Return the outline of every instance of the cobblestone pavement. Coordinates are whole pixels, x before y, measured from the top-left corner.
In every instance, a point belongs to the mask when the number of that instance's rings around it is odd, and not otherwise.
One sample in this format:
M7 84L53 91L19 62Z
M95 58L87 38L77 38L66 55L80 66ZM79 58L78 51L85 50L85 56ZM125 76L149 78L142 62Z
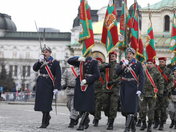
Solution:
M53 111L50 113L51 115L50 125L45 129L38 128L41 124L41 119L42 115L41 112L35 112L33 109L33 105L25 105L9 104L2 102L0 102L0 132L76 132L76 128L79 126L76 126L72 129L68 128L69 120L69 112L66 106L58 106L57 109L57 114L56 116L54 105L53 107ZM91 120L89 128L83 131L88 132L123 132L125 127L124 124L125 124L125 120L123 116L118 112L117 117L115 120L114 125L114 130L110 131L106 130L106 126L107 119L104 115L102 111L102 118L99 123L99 127L94 127L92 124L93 117L91 114L90 118ZM170 120L168 119L163 132L175 132L176 130L172 129L169 129ZM154 132L160 132L162 131L156 130L151 131ZM140 132L139 128L137 128L136 132ZM143 131L146 132L146 131L147 130Z

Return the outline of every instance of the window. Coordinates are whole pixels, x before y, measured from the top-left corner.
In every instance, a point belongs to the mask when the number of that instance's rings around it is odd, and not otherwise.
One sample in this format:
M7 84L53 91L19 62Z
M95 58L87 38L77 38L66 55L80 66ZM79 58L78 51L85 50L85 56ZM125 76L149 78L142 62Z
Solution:
M164 18L165 25L164 26L164 30L165 32L169 32L170 28L170 18L167 14Z
M28 66L27 67L27 76L30 76L30 68L32 67Z
M11 64L9 67L9 76L12 77L13 73L13 66Z
M14 76L17 76L17 72L18 66L16 64L14 67Z
M22 76L25 77L26 70L26 66L23 66L22 69Z

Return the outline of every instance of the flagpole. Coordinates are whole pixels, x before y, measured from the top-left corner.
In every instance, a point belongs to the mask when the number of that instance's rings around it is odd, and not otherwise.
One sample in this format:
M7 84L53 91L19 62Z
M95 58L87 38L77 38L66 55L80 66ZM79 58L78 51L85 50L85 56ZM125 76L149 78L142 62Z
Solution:
M126 0L122 1L124 2L124 26L123 24L124 28L123 26L124 30L124 44L126 40L127 43L127 32L126 28L127 30L126 25L126 13L127 15L126 10Z

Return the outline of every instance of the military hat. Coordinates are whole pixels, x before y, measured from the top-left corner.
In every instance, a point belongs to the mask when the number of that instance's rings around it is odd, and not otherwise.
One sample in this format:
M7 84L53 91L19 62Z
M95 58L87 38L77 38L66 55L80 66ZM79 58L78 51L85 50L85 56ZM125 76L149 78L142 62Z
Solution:
M113 52L110 52L110 54L113 54L117 56L117 53L115 51L111 51Z
M167 60L166 57L159 57L158 60L162 60L166 61Z
M44 52L44 50L47 50L52 53L52 51L50 47L46 46L46 45L45 43L43 49L42 47L42 52Z
M174 67L173 69L173 73L176 69L176 67Z
M153 63L153 64L157 63L155 61L155 59L150 58L148 59L147 60L148 63L149 61Z
M126 50L126 52L133 52L131 53L135 54L135 50L132 48L128 47Z
M102 62L103 62L102 58L98 57L94 59L101 61Z

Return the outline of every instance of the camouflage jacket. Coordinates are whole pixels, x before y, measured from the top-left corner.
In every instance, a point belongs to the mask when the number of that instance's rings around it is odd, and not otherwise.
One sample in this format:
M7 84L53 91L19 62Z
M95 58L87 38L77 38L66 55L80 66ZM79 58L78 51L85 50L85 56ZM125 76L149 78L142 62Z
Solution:
M164 88L168 90L169 91L171 91L171 89L173 85L173 78L171 69L166 67L167 66L161 67L160 68L167 77L168 79L168 83L164 77L163 76L164 82Z
M176 76L173 76L173 81L175 80L175 83L173 82L173 86L174 88L172 90L172 94L175 95L176 95L176 87L174 85L176 85Z
M164 80L161 74L158 70L159 69L153 68L149 69L147 68L148 71L154 82L156 87L157 87L158 91L158 94L163 94L164 86ZM154 88L148 77L146 73L146 70L144 70L145 76L145 84L144 86L143 97L154 97L155 94L154 89Z
M109 63L111 64L110 73L110 81L114 81L112 82L114 83L112 88L109 90L108 90L106 86L107 86L106 75L106 67L107 63L102 64L100 67L99 66L101 72L104 72L104 78L103 91L106 92L111 92L115 90L116 89L120 90L119 89L119 85L120 87L119 82L121 81L121 77L116 74L116 69L119 65L119 62L118 64L115 60L114 62Z
M102 85L103 87L104 81L104 72L100 72L100 77L102 78L103 82L103 84L102 83L99 78L97 81L96 79L95 84L95 93L103 91L102 90Z

